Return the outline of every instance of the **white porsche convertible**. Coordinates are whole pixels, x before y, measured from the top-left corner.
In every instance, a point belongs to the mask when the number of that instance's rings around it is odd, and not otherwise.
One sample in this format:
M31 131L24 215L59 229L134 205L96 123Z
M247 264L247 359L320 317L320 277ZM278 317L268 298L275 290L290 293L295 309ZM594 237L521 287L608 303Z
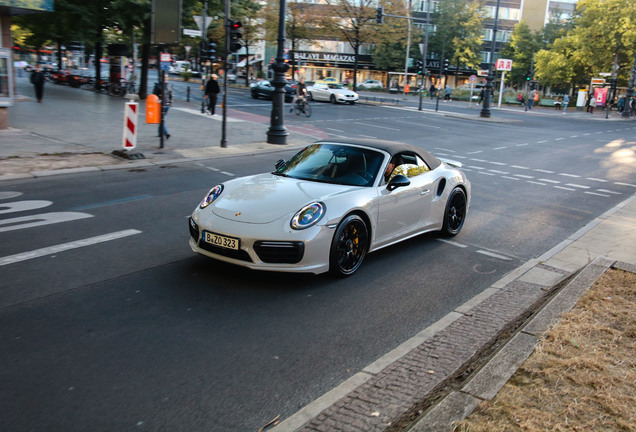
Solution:
M361 266L366 254L429 231L441 231L444 235L453 236L459 233L464 223L469 206L471 187L458 162L440 160L422 149L408 144L373 140L321 140L304 148L287 161L279 160L273 172L229 180L212 188L189 218L190 246L196 252L215 259L258 270L321 273L327 271L339 276L351 275Z

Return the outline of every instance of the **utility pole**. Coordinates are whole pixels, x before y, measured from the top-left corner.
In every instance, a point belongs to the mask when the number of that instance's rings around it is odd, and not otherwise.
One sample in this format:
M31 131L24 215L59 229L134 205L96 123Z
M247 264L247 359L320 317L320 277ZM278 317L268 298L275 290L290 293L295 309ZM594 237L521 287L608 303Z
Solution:
M408 19L407 45L406 49L405 72L405 79L403 89L405 96L407 93L406 91L408 83L408 72L410 56L411 32L411 19ZM407 16L410 18L411 9L412 5L412 0L408 0Z
M497 30L499 9L501 0L497 0L497 4L495 14L492 40L488 71L487 82L485 89L483 107L480 113L480 117L485 118L490 118L491 114L490 106L492 87L493 89L494 73L493 67L496 42L496 36Z
M427 0L426 6L427 10L427 16L425 32L425 40L422 48L423 64L423 68L420 87L419 103L418 110L422 111L422 106L423 92L426 81L426 77L428 76L427 61L427 53L429 33L430 21L430 0Z
M222 135L220 145L220 147L225 148L227 147L226 131L227 109L227 86L228 64L228 58L230 50L230 0L225 0L224 9L225 46L224 70L223 79L223 99L222 113L223 111L222 120Z
M270 123L270 128L267 132L267 142L271 144L286 144L286 140L288 133L284 126L284 104L285 92L284 88L286 84L285 78L285 74L289 66L285 63L284 54L285 32L285 22L286 0L280 0L277 55L276 60L273 66L274 70L274 78L271 82L275 88L272 100L272 107Z

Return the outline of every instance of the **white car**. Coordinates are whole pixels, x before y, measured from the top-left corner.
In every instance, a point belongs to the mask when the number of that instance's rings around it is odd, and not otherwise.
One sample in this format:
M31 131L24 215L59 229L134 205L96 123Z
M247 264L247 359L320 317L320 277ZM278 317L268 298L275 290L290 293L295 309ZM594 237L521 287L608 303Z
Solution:
M453 236L459 233L464 223L469 206L471 187L458 162L443 161L418 147L401 143L375 140L345 139L336 141L323 140L304 148L287 161L279 160L273 172L229 180L212 188L196 208L189 219L190 245L194 252L225 262L257 270L316 273L328 271L337 276L349 276L359 268L366 254L430 231L441 231L443 235Z
M333 103L346 103L355 104L359 99L359 95L355 92L352 91L337 83L316 82L314 85L308 88L308 96L310 100L321 101L327 101Z
M385 88L381 81L377 80L369 79L363 82L358 84L358 88L359 90L366 89L381 89Z

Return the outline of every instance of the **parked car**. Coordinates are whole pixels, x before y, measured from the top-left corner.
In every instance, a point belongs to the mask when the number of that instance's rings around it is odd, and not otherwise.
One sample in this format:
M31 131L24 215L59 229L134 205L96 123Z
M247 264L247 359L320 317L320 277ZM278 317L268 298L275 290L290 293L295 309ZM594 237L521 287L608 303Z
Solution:
M348 276L357 271L367 254L426 232L438 231L447 236L455 236L462 229L470 203L471 187L458 162L441 160L419 147L401 143L376 140L343 139L339 140L322 140L305 147L287 161L279 160L273 172L232 179L211 188L189 218L190 245L193 251L211 258L256 270L317 273L329 271L337 276Z
M359 95L340 84L320 82L320 81L307 89L309 99L317 101L327 101L333 103L338 103L336 102L355 104L359 99Z
M271 82L267 80L262 80L257 82L250 85L250 93L252 98L256 98L263 97L272 100L275 88ZM285 101L290 102L292 101L296 90L289 83L285 85Z
M363 82L358 84L358 90L369 89L382 89L385 87L384 86L381 81L372 79L368 79Z
M332 77L328 77L318 81L320 82L331 83L338 84L339 82L336 78Z

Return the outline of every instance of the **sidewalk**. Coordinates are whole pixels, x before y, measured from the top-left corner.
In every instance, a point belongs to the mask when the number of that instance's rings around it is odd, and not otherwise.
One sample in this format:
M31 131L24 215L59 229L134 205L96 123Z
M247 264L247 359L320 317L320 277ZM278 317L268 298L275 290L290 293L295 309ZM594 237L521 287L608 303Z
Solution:
M636 196L635 194L550 250L513 271L474 298L371 364L331 391L276 425L272 423L266 430L275 432L308 431L448 431L450 422L463 418L483 400L492 398L530 353L548 325L569 309L602 272L613 265L636 272ZM288 144L283 146L265 143L270 118L230 109L227 126L228 147L220 148L221 128L220 118L201 115L198 105L176 100L167 117L167 125L172 136L160 150L156 125L144 125L143 106L140 110L137 150L147 158L139 161L125 161L109 156L112 151L121 149L125 100L47 83L42 105L31 101L17 102L10 110L10 131L0 131L0 181L53 174L52 166L13 175L2 175L2 161L45 154L78 153L107 159L109 163L100 167L88 166L55 171L68 173L74 170L127 168L145 164L160 164L271 151L285 151L327 136L317 129L289 130ZM25 79L18 79L18 93L31 96L32 88ZM518 115L564 115L554 110L542 109ZM475 114L439 113L478 120ZM597 114L573 113L578 116L603 120ZM564 283L577 273L577 277L564 287Z

